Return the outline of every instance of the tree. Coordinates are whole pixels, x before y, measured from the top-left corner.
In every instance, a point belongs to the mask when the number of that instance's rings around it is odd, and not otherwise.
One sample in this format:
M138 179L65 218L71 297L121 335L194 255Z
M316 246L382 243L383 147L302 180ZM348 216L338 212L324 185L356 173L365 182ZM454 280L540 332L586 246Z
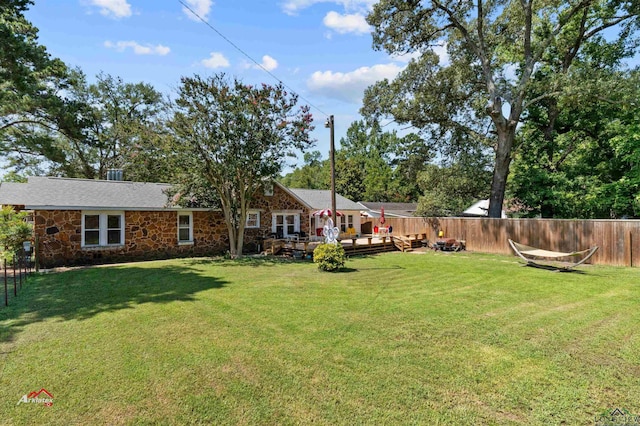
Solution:
M515 2L452 2L408 0L381 0L366 19L374 27L373 38L374 47L395 54L419 53L421 58L411 61L407 68L392 82L385 80L369 88L365 94L363 113L368 116L391 115L397 122L410 123L435 139L446 139L450 144L467 143L480 144L494 149L494 167L491 187L489 217L500 217L509 169L515 146L516 131L526 108L542 99L555 96L563 91L565 80L559 74L545 93L536 98L531 95L531 78L536 69L550 55L563 58L568 70L585 42L614 27L620 29L620 39L629 39L638 23L640 3L614 0L605 3L593 0L552 4L530 0ZM449 55L449 64L441 65L433 50L433 46L446 44Z
M128 178L150 181L166 175L164 162L166 152L158 148L163 146L158 127L163 106L161 95L147 84L127 84L110 76L99 75L97 84L89 85L82 71L70 71L61 60L50 57L45 47L38 43L37 30L25 17L24 13L33 2L29 0L3 1L0 10L0 151L8 159L4 167L33 174L46 174L89 178L106 177L106 169L110 167L124 168Z
M21 170L27 169L31 174L44 174L93 179L106 177L108 168L121 168L128 180L148 181L166 180L169 176L171 156L167 148L168 133L165 129L166 107L161 94L150 85L143 83L124 83L121 79L100 73L95 84L89 84L84 74L79 69L69 72L69 84L64 97L66 121L63 126L30 128L26 131L16 129L7 154L11 166Z
M635 104L640 96L639 72L622 72L613 67L583 70L594 76L586 79L575 73L571 76L580 89L550 102L542 102L535 108L530 108L528 123L521 129L522 145L514 159L509 193L527 207L526 216L535 216L565 218L617 218L625 216L637 216L640 212L640 204L637 198L640 180L637 165L640 134L637 123L640 117ZM597 80L597 84L590 83Z
M490 186L491 174L486 162L478 162L476 158L468 158L450 165L439 166L435 165L428 165L426 169L418 174L417 181L422 193L418 201L417 215L424 216L455 216L460 214L473 203L488 196Z
M353 122L340 142L340 148L336 154L336 182L337 191L348 198L355 200L374 201L379 202L408 201L407 197L417 192L417 186L415 178L418 172L431 158L429 150L424 143L419 143L420 149L415 145L422 140L413 134L403 137L399 137L396 132L384 131L377 121L366 122L361 120Z
M351 200L358 201L366 200L366 189L365 179L366 173L361 163L355 159L346 157L340 150L336 154L336 178L335 186L336 192Z
M15 159L25 154L22 145L40 146L41 151L47 151L53 156L59 155L49 138L42 138L41 131L64 129L71 122L72 115L67 112L68 105L59 93L69 86L68 71L64 63L58 59L51 58L44 46L38 44L37 29L25 18L24 13L33 2L29 0L4 0L0 9L0 152L6 155L12 153Z
M340 148L336 152L336 191L348 199L385 202L409 202L417 200L420 193L417 181L418 175L434 157L434 149L416 134L409 134L400 138L396 132L383 131L382 127L376 122L355 121L350 126L345 137L340 139ZM321 161L321 154L316 151L305 155L305 164L283 178L282 182L285 186L312 189L330 189L330 165L328 160Z
M413 202L417 200L422 193L418 184L418 177L428 166L434 158L434 154L435 150L421 138L416 134L412 133L403 137L397 146L391 164L393 171L392 183L390 187L390 193L393 194L390 201L403 202Z
M166 181L172 168L167 161L172 157L168 154L167 143L168 133L165 129L167 106L160 93L149 84L143 83L126 83L120 78L100 73L95 84L88 84L83 72L76 71L74 82L69 97L86 108L81 112L82 122L82 133L76 136L69 135L67 145L65 150L69 159L73 159L80 174L87 178L106 178L107 170L111 168L123 169L126 179L144 181Z
M307 105L296 108L298 97L294 94L288 94L281 84L273 86L265 84L257 87L244 84L237 79L229 79L223 73L204 79L198 76L182 78L175 107L175 114L169 125L175 134L175 150L180 152L178 165L184 172L180 177L180 193L197 205L209 207L218 206L222 208L228 231L231 257L242 256L245 225L248 208L253 197L266 181L278 176L285 164L287 158L295 156L295 150L303 150L312 145L309 136L312 118Z
M319 189L330 189L330 166L328 160L322 160L322 154L318 151L304 153L304 163L302 167L298 168L289 173L280 180L283 185L290 188Z

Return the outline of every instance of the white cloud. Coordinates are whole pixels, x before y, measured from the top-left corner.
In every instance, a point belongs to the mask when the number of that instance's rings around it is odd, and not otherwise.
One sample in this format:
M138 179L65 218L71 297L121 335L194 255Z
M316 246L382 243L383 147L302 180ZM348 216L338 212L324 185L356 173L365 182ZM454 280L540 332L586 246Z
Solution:
M439 63L441 66L445 66L449 65L450 61L450 59L449 55L447 51L447 47L446 43L443 43L433 48L434 53L439 56Z
M371 10L373 5L379 0L286 0L281 3L282 10L287 14L292 15L296 14L301 10L305 9L319 3L331 3L343 6L346 11L356 11L361 12Z
M158 55L162 56L166 55L170 52L170 48L159 44L154 46L149 44L145 45L140 44L135 41L119 41L115 43L109 41L105 41L104 44L105 47L114 49L117 51L122 52L129 48L133 50L134 54L139 55Z
M210 57L201 61L201 64L208 68L216 69L217 68L225 68L231 66L228 60L222 53L216 52L211 52Z
M370 32L370 28L365 19L364 15L360 14L340 14L334 11L330 11L323 20L324 25L340 34L352 33L361 34L365 34Z
M279 65L276 59L268 55L264 55L260 64L246 60L242 62L241 67L244 69L265 69L268 71L272 71L276 69Z
M262 59L261 67L269 71L275 70L278 66L278 62L275 59L268 55L264 55Z
M118 18L128 17L132 15L131 5L125 0L89 0L89 4L95 6L100 7L100 12L102 15L111 17Z
M389 64L381 64L370 67L362 67L350 72L346 73L327 71L322 72L318 71L312 74L307 83L309 90L314 93L352 103L360 103L365 89L376 82L385 79L393 79L404 68L392 63L391 63Z
M213 4L213 0L185 0L190 9L202 18L202 19L207 20ZM193 14L189 9L183 6L182 10L189 18L200 23L200 19Z

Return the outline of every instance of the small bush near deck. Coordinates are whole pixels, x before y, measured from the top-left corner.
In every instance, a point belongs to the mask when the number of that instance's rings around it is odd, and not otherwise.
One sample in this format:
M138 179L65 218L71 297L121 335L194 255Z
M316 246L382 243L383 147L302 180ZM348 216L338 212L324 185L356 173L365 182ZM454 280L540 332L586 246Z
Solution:
M314 263L318 264L318 268L321 270L331 272L338 270L344 267L346 259L346 255L344 249L341 244L329 244L325 243L317 246L314 250Z

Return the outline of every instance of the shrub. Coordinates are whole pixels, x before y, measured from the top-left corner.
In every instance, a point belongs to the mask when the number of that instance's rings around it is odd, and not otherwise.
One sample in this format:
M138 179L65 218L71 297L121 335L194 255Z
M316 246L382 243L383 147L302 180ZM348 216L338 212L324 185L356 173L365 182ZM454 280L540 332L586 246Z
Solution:
M25 212L16 212L11 206L5 206L0 211L0 258L11 261L16 252L23 247L23 242L30 239L32 235L32 226L24 221L27 215Z
M324 243L317 246L314 250L313 259L314 257L314 263L318 264L320 270L332 272L344 267L346 259L346 255L344 249L341 244L332 244Z

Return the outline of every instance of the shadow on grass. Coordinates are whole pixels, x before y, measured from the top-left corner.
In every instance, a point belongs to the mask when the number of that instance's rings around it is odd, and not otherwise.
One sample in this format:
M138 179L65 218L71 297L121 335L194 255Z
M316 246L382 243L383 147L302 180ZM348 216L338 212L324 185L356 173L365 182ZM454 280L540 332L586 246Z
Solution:
M7 320L8 326L0 328L0 343L10 341L27 325L53 318L64 320L82 320L90 318L101 313L133 308L137 305L148 303L164 304L178 301L185 302L195 301L197 293L211 289L223 288L226 282L214 277L204 275L197 269L186 266L168 266L152 268L129 265L101 268L94 268L72 271L56 274L31 277L19 297L14 299L14 304L0 310L0 323Z

